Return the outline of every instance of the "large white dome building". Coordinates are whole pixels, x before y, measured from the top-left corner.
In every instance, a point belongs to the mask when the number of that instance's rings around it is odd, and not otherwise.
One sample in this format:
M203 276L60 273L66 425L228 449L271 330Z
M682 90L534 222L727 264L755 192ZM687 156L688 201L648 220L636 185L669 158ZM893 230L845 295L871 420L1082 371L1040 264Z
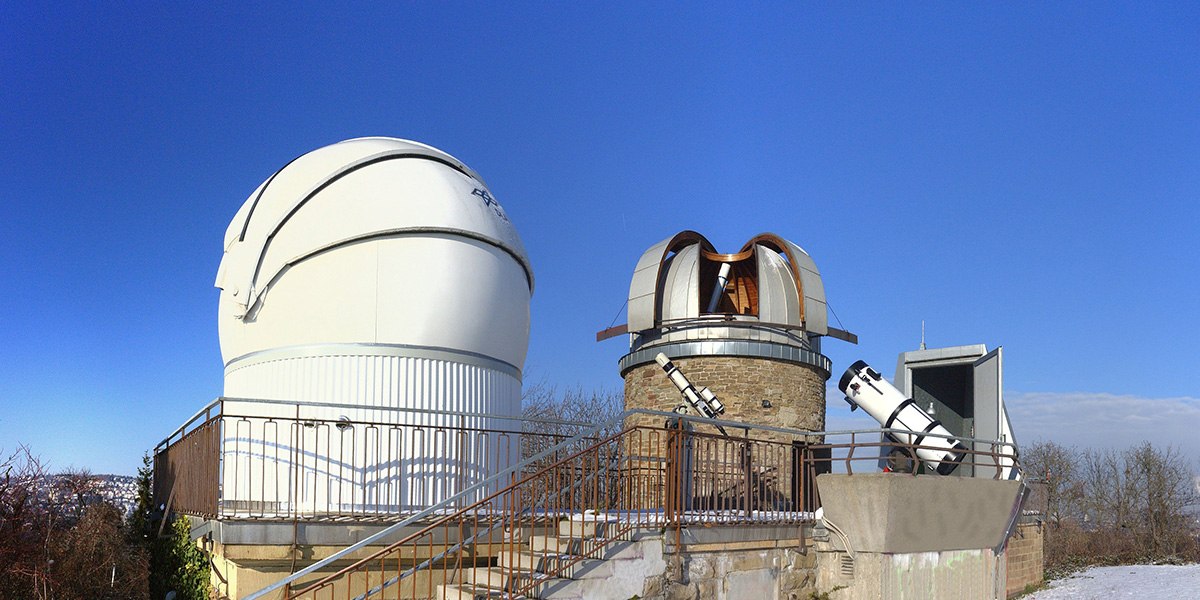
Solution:
M237 399L277 400L277 417L338 419L348 422L448 424L476 429L511 429L513 424L493 418L520 414L521 372L527 350L533 274L521 240L504 211L480 176L449 154L423 144L399 139L374 137L349 140L312 151L293 160L261 184L236 213L226 233L216 287L220 288L219 333L224 364L226 404L236 406ZM404 455L425 455L434 448L407 446L389 456L372 452L365 441L352 457L334 456L342 439L324 445L332 449L301 466L306 478L331 480L299 484L300 491L258 489L249 474L271 460L269 443L256 444L255 422L244 432L226 430L225 490L254 489L254 496L314 506L334 503L334 510L382 509L429 504L482 477L516 455L515 441L496 448L496 439L457 450L479 454L478 473L414 472L403 463ZM347 477L319 465L320 461L351 467ZM325 491L310 499L294 496L308 488ZM317 448L321 440L294 439L294 443ZM353 425L325 434L344 438ZM460 413L453 418L411 410ZM378 491L404 486L400 495Z

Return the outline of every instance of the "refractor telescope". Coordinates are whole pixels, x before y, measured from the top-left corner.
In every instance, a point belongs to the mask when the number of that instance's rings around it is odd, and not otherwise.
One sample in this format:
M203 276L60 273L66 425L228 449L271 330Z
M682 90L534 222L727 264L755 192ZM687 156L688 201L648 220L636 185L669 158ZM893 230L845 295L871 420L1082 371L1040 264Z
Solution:
M888 435L897 442L915 447L916 456L939 474L948 475L958 467L967 453L967 448L936 420L883 378L878 372L861 360L854 363L841 377L838 387L845 394L852 411L859 407L890 431Z
M660 352L656 355L655 359L670 380L680 392L684 398L701 416L711 419L716 419L726 411L724 405L710 389L706 387L697 390L679 368L675 366L665 354ZM718 424L717 428L725 435L725 430Z

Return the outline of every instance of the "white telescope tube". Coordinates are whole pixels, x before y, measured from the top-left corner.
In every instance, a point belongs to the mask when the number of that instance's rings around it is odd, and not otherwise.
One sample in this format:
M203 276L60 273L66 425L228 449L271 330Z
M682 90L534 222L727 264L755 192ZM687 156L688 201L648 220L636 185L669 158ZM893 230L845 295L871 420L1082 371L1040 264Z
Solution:
M660 352L656 355L655 359L671 381L691 405L704 417L714 419L725 412L723 404L719 401L714 393L706 387L697 391L687 378L669 359L665 354Z
M723 404L709 388L704 387L699 390L699 394L709 405L714 413L719 415L725 413L725 408Z
M716 285L711 296L706 312L711 313L716 312L720 299L724 292L727 285L731 267L731 263L722 263L718 273Z
M846 396L852 407L860 407L887 429L901 430L891 434L899 443L922 447L915 449L917 457L941 475L948 475L956 469L966 455L967 449L959 440L945 437L934 437L928 435L951 436L950 432L892 385L882 378L879 373L860 360L854 363L841 377L838 387Z

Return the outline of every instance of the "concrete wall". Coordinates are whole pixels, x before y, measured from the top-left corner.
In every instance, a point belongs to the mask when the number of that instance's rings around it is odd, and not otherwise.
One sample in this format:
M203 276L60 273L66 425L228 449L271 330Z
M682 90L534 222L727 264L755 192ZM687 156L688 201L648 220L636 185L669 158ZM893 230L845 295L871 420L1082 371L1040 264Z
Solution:
M295 524L280 522L229 522L196 520L191 533L202 549L211 554L214 567L210 579L218 598L240 598L277 582L296 570L302 569L386 528L386 524L349 524L304 522ZM378 551L391 542L420 530L422 526L413 526L395 534L392 538L364 548L301 580L300 586L321 579ZM462 533L454 532L439 536L429 544L405 551L403 566L408 567L442 552L460 539L459 535L470 535L472 530L466 529ZM427 573L417 574L400 586L401 591L436 589L436 584L441 583L441 571L435 571L433 576ZM492 547L482 543L476 547L481 555L494 557L512 546L496 542ZM553 524L525 529L527 535L552 535L557 529ZM348 595L345 585L335 584L333 598L350 597L362 593L360 589ZM283 598L281 589L267 599ZM295 560L293 560L292 541L296 542ZM362 587L361 577L355 585Z
M606 551L604 561L594 561L571 581L553 587L540 597L556 600L626 600L636 596L650 600L732 600L742 598L757 600L800 600L808 598L816 588L816 555L806 552L798 539L692 544L677 553L667 550L667 543L662 535L646 535L632 541L615 543ZM213 583L219 597L238 598L274 583L287 575L291 566L288 546L224 546L217 544L213 550L215 563L224 583L214 574ZM441 583L441 570L433 574L420 574L400 586L402 597L421 597ZM297 567L303 567L337 549L332 547L305 547L306 560L298 560ZM351 563L349 559L304 579L305 583L324 577ZM335 584L330 598L359 594L360 580L352 593L345 585ZM282 590L271 597L282 599Z
M1044 581L1043 560L1044 524L1035 522L1020 524L1008 544L1005 554L1007 574L1006 595L1010 597L1022 591L1028 586L1036 586Z
M241 598L277 582L292 573L291 547L287 545L227 545L213 542L209 549L212 555L213 570L210 575L210 581L217 598ZM303 568L342 549L338 546L302 546L295 564L296 569ZM301 585L323 578L376 551L376 546L361 551L344 560L335 563L301 580ZM284 598L282 589L267 597L271 599ZM335 586L336 590L345 595L345 586Z
M1003 539L1021 484L1016 481L887 473L852 474L821 474L816 479L826 517L848 535L855 551L903 553L990 548L998 546Z
M847 553L836 551L831 545L819 545L816 587L819 592L831 592L831 597L840 600L986 600L999 600L1002 596L1002 566L990 550L952 550L948 551L892 554L859 552L849 562Z
M614 543L604 554L604 561L593 561L573 577L577 579L556 587L543 597L559 600L625 600L634 596L656 600L735 600L802 600L828 591L834 599L942 599L951 600L984 599L998 600L1013 589L1024 589L1010 580L1006 591L1004 562L987 549L895 553L856 551L852 561L844 543L834 534L813 541L811 527L715 526L683 531L678 551L674 545L674 535L644 534L631 541ZM224 596L237 598L277 581L291 570L290 549L285 545L214 545L215 564L228 583L213 582ZM1009 545L1009 559L1021 563L1036 560L1040 568L1040 528L1027 526ZM303 546L296 566L301 567L340 549L336 546ZM441 580L439 571L432 582L426 573L400 586L404 592L436 589ZM349 559L311 577L323 577L350 563ZM346 594L345 585L334 585L335 598ZM1026 573L1020 565L1016 573Z
M820 474L817 482L829 527L816 529L818 564L817 588L824 593L844 585L833 597L849 599L1001 599L1006 596L1007 580L1004 557L997 557L992 549L1001 543L1016 501L1020 482L969 478L880 473L851 475ZM845 533L845 539L833 531L834 526Z

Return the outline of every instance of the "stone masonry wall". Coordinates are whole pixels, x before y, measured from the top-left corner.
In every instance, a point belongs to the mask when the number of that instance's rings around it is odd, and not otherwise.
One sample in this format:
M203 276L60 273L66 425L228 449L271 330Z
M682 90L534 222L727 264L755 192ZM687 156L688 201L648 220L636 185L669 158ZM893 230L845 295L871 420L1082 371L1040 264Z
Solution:
M697 388L708 386L727 407L722 419L815 431L823 431L825 420L825 375L814 367L766 359L715 356L682 358L673 361ZM670 412L683 401L681 395L656 363L651 362L631 369L625 376L625 409L642 408ZM762 406L763 399L770 402L769 409Z
M816 574L816 553L800 553L797 548L739 548L737 544L728 544L723 548L717 548L707 551L689 551L667 556L667 572L660 578L647 580L642 598L660 600L730 600L743 599L766 600L797 600L809 598L815 590Z
M1024 590L1027 585L1039 585L1043 580L1043 523L1021 523L1009 541L1005 552L1007 573L1006 596L1011 597Z
M707 386L715 392L726 407L725 420L813 431L824 429L825 405L825 376L817 368L774 360L737 357L694 357L672 360L697 388ZM746 474L740 463L741 442L715 437L716 429L701 425L696 432L710 436L693 440L689 478L694 507L729 508L740 507L747 488L740 483ZM635 501L648 508L660 508L673 493L672 472L664 469L672 442L661 417L635 417L625 424L647 426L626 439L629 475L638 477ZM754 470L751 494L756 507L782 509L798 507L799 498L793 498L793 442L821 442L816 438L803 439L774 432L751 431ZM634 367L625 374L625 407L670 412L684 400L656 362ZM733 438L741 438L745 432L731 431Z

